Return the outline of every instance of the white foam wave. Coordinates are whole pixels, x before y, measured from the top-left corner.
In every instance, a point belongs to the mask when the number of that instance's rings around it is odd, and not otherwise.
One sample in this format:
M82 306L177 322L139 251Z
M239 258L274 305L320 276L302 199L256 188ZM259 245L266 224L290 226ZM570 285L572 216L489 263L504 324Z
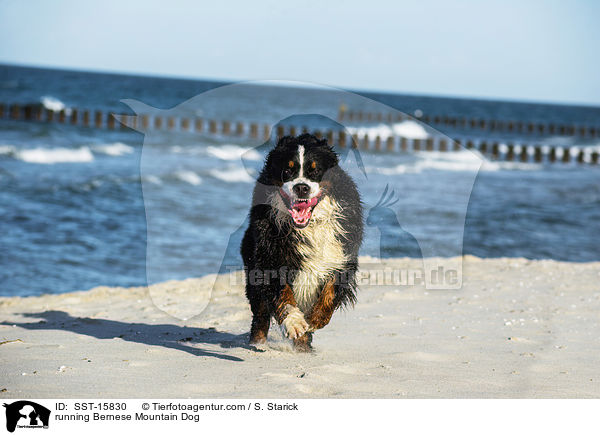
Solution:
M77 149L59 148L36 148L32 149L16 150L12 153L15 158L30 163L44 164L67 163L75 163L90 162L94 160L93 154L88 147L82 147Z
M203 154L204 153L204 149L203 147L191 146L185 146L175 145L169 148L172 153L178 154L197 155Z
M198 185L202 183L202 178L195 173L191 171L185 170L182 170L178 171L174 174L176 178L189 184L194 185Z
M394 135L412 139L427 139L429 135L423 126L416 122L411 120L407 120L399 123L395 123L390 125L386 124L379 124L375 126L367 127L346 127L351 134L356 134L360 137L367 135L372 141L378 136L383 139L387 139L389 137Z
M409 173L419 173L429 170L474 172L479 171L490 172L504 170L537 170L541 168L540 164L516 162L490 161L477 152L464 150L456 152L421 152L415 153L418 159L414 162L405 164L401 164L391 167L376 167L370 166L366 168L367 172L372 173L379 173L383 175L397 175Z
M482 170L485 171L511 170L538 170L542 168L541 164L530 163L501 161L493 162L486 160L482 166Z
M70 115L71 109L67 107L62 101L54 97L50 96L41 96L40 101L45 108L52 111L58 112L64 110L67 115Z
M415 165L419 171L430 169L452 171L475 171L483 169L486 160L481 154L465 150L461 151L448 153L444 152L416 152L418 159Z
M157 176L153 175L146 175L141 178L142 182L146 182L157 185L161 185L163 184L161 179Z
M416 122L408 120L400 123L396 123L392 125L392 129L395 135L397 135L408 138L417 139L425 139L429 137L429 135L423 126Z
M241 159L242 157L247 160L252 160L257 161L262 159L261 155L255 150L251 148L248 148L235 145L224 145L220 146L211 146L207 147L207 152L214 157L218 158L222 160L228 160L228 161Z
M253 177L243 168L231 168L227 169L213 169L209 171L210 175L220 180L231 183L236 182L240 182L249 183L255 181Z
M16 151L15 147L11 145L0 145L0 155L13 155Z
M130 146L120 142L113 143L96 145L92 146L93 152L100 153L112 156L120 156L125 154L129 154L133 153L134 149Z

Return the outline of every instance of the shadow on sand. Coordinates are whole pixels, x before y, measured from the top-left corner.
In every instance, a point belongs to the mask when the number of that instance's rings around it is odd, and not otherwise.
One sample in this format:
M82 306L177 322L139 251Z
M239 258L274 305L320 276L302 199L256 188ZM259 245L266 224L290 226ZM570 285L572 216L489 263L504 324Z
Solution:
M38 313L22 313L23 316L42 320L32 323L0 322L4 325L15 325L22 328L32 330L64 330L101 339L110 339L119 338L126 341L154 346L160 346L189 353L196 356L203 356L238 362L245 361L241 358L202 349L194 344L216 344L223 348L241 348L253 351L261 351L247 344L248 338L248 333L237 335L226 332L219 331L214 328L200 328L163 324L128 323L104 319L81 317L73 317L64 311L46 311Z

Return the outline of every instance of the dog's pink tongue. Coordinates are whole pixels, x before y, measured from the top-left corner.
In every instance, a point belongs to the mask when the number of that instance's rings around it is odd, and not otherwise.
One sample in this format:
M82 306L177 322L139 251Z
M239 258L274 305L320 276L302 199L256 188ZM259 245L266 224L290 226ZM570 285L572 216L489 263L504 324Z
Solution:
M294 203L293 208L294 209L303 210L310 207L311 205L309 201L305 202L298 202Z
M314 197L309 201L298 201L293 204L290 210L292 217L296 224L301 226L305 226L308 222L310 220L312 208L316 205L318 201L318 197Z
M294 221L297 225L306 225L310 218L311 214L310 210L310 206L306 203L301 203L299 204L295 204L293 208L290 210L292 217Z
M318 197L314 197L309 201L299 201L294 203L293 208L303 209L315 206L318 201Z

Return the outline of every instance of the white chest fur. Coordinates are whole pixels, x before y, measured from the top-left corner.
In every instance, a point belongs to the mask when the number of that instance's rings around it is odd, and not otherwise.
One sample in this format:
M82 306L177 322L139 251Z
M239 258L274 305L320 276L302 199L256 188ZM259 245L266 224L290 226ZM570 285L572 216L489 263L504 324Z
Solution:
M318 290L333 271L342 270L346 259L339 238L342 234L343 230L339 222L340 216L340 206L329 197L325 197L315 208L311 221L307 227L298 231L301 235L301 240L297 248L302 257L301 265L292 286L294 296L299 308L306 314L310 311L318 296Z

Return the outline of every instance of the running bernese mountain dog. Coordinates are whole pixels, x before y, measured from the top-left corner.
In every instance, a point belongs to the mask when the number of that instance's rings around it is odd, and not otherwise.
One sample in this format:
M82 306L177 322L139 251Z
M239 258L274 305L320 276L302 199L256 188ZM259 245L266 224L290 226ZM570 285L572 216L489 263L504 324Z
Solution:
M297 137L288 136L282 137L268 155L255 187L249 221L241 246L246 279L246 293L253 316L250 334L250 344L265 343L272 316L281 325L284 335L293 340L294 348L299 351L311 351L312 333L327 325L336 308L355 304L357 286L355 277L358 265L358 253L363 234L363 215L361 201L355 184L339 165L338 156L325 140L310 134L304 134Z

